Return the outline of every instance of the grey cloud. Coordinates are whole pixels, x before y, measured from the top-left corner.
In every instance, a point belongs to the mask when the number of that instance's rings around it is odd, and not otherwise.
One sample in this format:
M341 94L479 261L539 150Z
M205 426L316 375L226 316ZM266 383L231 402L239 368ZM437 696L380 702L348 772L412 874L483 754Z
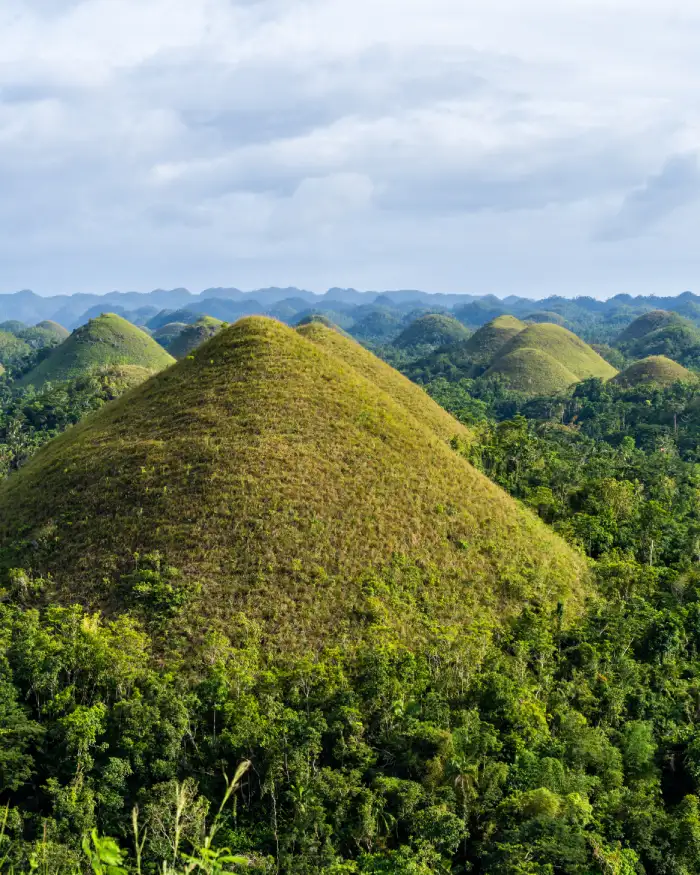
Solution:
M568 41L564 62L553 29L521 38L503 8L517 17L517 4L498 0L475 21L465 5L447 0L388 1L378 9L367 0L189 0L185 24L171 27L158 10L186 8L163 0L80 0L9 0L39 17L24 33L27 52L0 65L0 288L38 284L53 292L52 277L69 287L168 285L282 285L460 286L468 236L472 272L502 287L511 269L516 293L524 273L537 279L539 293L552 273L552 247L567 251L579 274L593 276L591 234L605 208L670 153L682 153L626 200L607 230L624 276L629 238L696 195L698 170L683 150L695 135L691 124L681 124L674 100L648 103L645 88L633 82L629 101L605 93L588 74L605 75L604 46ZM125 51L120 10L156 10L134 37L134 51ZM54 28L62 13L78 6L87 61L67 24ZM553 28L559 14L552 0L533 0L533 14ZM611 71L637 69L617 45L608 62ZM675 239L676 264L693 264L691 244ZM91 44L91 28L100 28L103 9L119 34L99 33ZM506 238L513 264L495 268ZM655 93L664 94L663 68L656 68ZM634 252L635 271L649 257Z
M676 154L668 159L659 173L649 176L643 185L633 190L625 197L619 210L616 214L603 223L597 236L599 240L618 241L642 235L676 210L700 198L700 171L697 154Z

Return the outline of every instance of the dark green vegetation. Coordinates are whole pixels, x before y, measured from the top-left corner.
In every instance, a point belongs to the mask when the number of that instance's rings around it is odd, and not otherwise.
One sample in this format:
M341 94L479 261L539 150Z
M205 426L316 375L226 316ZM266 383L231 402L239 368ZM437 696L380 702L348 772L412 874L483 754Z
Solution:
M185 327L168 345L168 352L176 359L184 358L222 329L226 323L211 317L205 316L200 318L195 322Z
M11 368L19 366L23 360L27 358L31 351L31 347L26 341L12 333L4 331L0 331L0 363L5 368Z
M107 402L115 399L126 391L143 382L154 373L150 370L131 365L117 365L106 368L95 369L80 377L61 383L49 383L37 390L32 387L19 387L7 380L0 382L0 479L24 464L38 448L89 413L98 410Z
M651 356L631 364L612 379L614 383L627 386L635 386L645 383L656 383L660 385L669 385L676 382L694 380L695 375L682 366L664 356Z
M696 875L700 867L700 743L697 726L700 679L700 396L694 380L633 385L593 377L543 397L513 390L496 377L435 374L422 358L427 392L465 423L460 426L418 388L343 335L314 321L294 331L254 318L225 329L194 354L76 426L44 448L0 489L5 570L0 581L0 798L9 808L0 843L0 868L119 875L118 864L130 871L393 875ZM35 397L4 384L2 425L34 415L37 438L94 408L89 395ZM557 568L589 602L547 596L544 575ZM552 527L536 525L469 465L467 460ZM579 560L550 530L587 556L595 583L577 581ZM460 539L467 513L474 527ZM535 560L522 574L527 549Z
M405 329L401 333L394 341L394 345L404 349L412 347L428 346L439 347L455 343L469 338L470 332L458 321L452 317L439 314L428 314L418 318Z
M158 343L138 328L116 314L103 314L75 331L32 369L20 379L19 385L39 387L47 382L62 382L88 373L92 370L117 365L133 365L153 371L162 370L175 360Z

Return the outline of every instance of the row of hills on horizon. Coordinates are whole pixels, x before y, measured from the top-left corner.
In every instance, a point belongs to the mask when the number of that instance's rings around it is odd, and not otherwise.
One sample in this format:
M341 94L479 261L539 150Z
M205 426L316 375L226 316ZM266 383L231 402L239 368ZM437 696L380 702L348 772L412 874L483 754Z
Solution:
M332 288L321 294L293 287L281 288L273 287L248 291L231 288L209 288L195 294L183 288L145 292L110 292L104 295L80 293L70 295L40 296L29 289L0 295L0 321L17 320L30 324L51 320L72 329L109 310L140 326L153 327L154 318L180 311L184 314L207 315L230 322L247 315L269 315L292 324L312 313L324 313L337 324L346 329L375 313L386 317L385 335L398 334L402 319L418 310L449 313L470 327L478 327L500 315L509 314L525 319L532 315L553 314L568 321L575 330L585 328L588 323L608 322L620 328L642 313L658 309L671 310L700 324L700 296L688 291L675 296L634 296L622 293L603 301L587 296L572 298L557 296L535 299L512 295L502 298L492 295L430 293L418 290L360 291L353 289ZM188 317L177 321L194 321Z

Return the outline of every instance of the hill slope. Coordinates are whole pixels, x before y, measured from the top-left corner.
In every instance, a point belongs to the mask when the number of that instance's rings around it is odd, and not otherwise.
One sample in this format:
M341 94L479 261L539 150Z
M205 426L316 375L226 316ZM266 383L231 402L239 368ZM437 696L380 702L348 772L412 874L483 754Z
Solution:
M0 488L0 566L25 568L52 577L53 597L84 600L117 609L139 601L132 585L140 556L157 551L181 572L181 583L201 585L200 608L228 625L239 610L260 622L269 644L296 648L356 638L378 623L411 640L423 634L416 605L442 628L463 636L466 625L495 614L520 610L529 598L553 602L571 593L579 597L587 579L581 559L543 524L485 478L385 392L334 355L284 325L257 316L228 327L194 353L51 442Z
M302 336L318 345L353 368L404 407L424 425L429 426L438 437L447 441L454 437L471 440L471 434L467 428L455 419L427 395L424 390L367 350L357 342L322 324L314 322L297 327L297 330Z
M587 344L571 332L562 326L546 323L530 324L508 342L499 352L499 358L520 349L533 349L547 354L580 380L592 377L607 379L611 378L618 372Z
M695 375L681 365L664 356L650 356L632 364L619 373L611 382L624 386L632 387L646 383L656 383L660 385L668 385L680 381L688 381L696 379Z
M509 341L526 328L526 324L512 315L504 315L498 317L480 328L461 346L462 351L476 362L490 363Z
M185 327L168 345L168 351L174 358L179 359L188 355L221 330L225 323L218 319L204 315L192 324Z
M549 355L541 350L529 348L518 348L507 354L498 358L494 365L485 372L484 377L502 376L511 389L533 395L552 395L563 391L578 381L578 377Z
M153 371L161 370L175 361L158 343L130 322L114 314L103 314L77 329L47 357L19 381L19 385L32 385L36 387L50 380L54 382L68 380L97 368L103 368L113 365L134 365Z
M393 342L396 347L403 348L426 345L437 346L443 346L455 343L469 338L470 332L456 319L452 317L438 314L427 314L413 321Z

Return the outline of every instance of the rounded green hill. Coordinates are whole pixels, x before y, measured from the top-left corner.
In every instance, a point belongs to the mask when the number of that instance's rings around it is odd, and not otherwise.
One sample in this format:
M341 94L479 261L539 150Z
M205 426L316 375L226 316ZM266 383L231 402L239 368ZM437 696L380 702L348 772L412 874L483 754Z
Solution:
M404 406L340 358L286 326L264 317L249 317L224 330L194 353L52 441L0 487L0 568L23 568L50 581L52 599L81 600L109 611L133 604L132 587L140 556L157 552L181 572L180 582L201 588L197 608L228 626L240 612L259 622L269 647L314 648L370 636L378 624L411 642L432 633L424 624L457 635L537 600L551 605L569 596L576 605L588 582L584 561L548 528L477 471Z
M479 328L461 347L462 351L475 362L482 363L490 363L505 345L526 328L526 324L514 316L502 315Z
M69 331L59 324L50 320L46 320L31 327L26 327L16 335L26 342L33 349L41 349L48 346L55 346L64 341L69 335Z
M203 316L191 325L187 325L168 345L168 352L176 359L184 358L221 330L225 323L213 317Z
M654 310L643 314L636 318L621 332L616 341L617 345L626 345L658 330L673 325L679 325L689 321L674 313L662 310Z
M520 349L533 349L545 353L574 375L579 380L594 377L608 380L618 372L587 344L574 334L562 326L546 323L535 323L526 327L500 349L499 358Z
M52 334L59 340L64 340L69 336L70 332L65 327L54 321L50 320L44 320L36 324L35 328L43 330Z
M629 387L633 387L644 384L653 383L664 386L681 381L691 381L696 379L695 375L683 366L664 356L650 356L632 364L613 378L612 382L618 385Z
M107 313L91 320L76 330L33 369L19 381L19 385L31 385L37 387L48 381L59 382L71 379L98 368L102 368L112 365L136 365L151 371L158 371L173 363L174 359L153 339L131 323L119 316Z
M440 314L426 314L413 321L394 341L394 345L399 348L408 348L418 346L429 346L440 347L456 343L469 338L470 332L456 318Z
M675 313L663 311L651 311L638 318L617 338L616 345L628 356L638 358L661 355L679 362L686 360L695 361L700 357L700 331L694 323Z
M540 350L525 347L516 349L506 355L499 357L493 366L484 373L485 378L498 376L505 379L509 388L526 394L537 395L553 395L564 391L578 380L577 376L571 372L548 354Z

